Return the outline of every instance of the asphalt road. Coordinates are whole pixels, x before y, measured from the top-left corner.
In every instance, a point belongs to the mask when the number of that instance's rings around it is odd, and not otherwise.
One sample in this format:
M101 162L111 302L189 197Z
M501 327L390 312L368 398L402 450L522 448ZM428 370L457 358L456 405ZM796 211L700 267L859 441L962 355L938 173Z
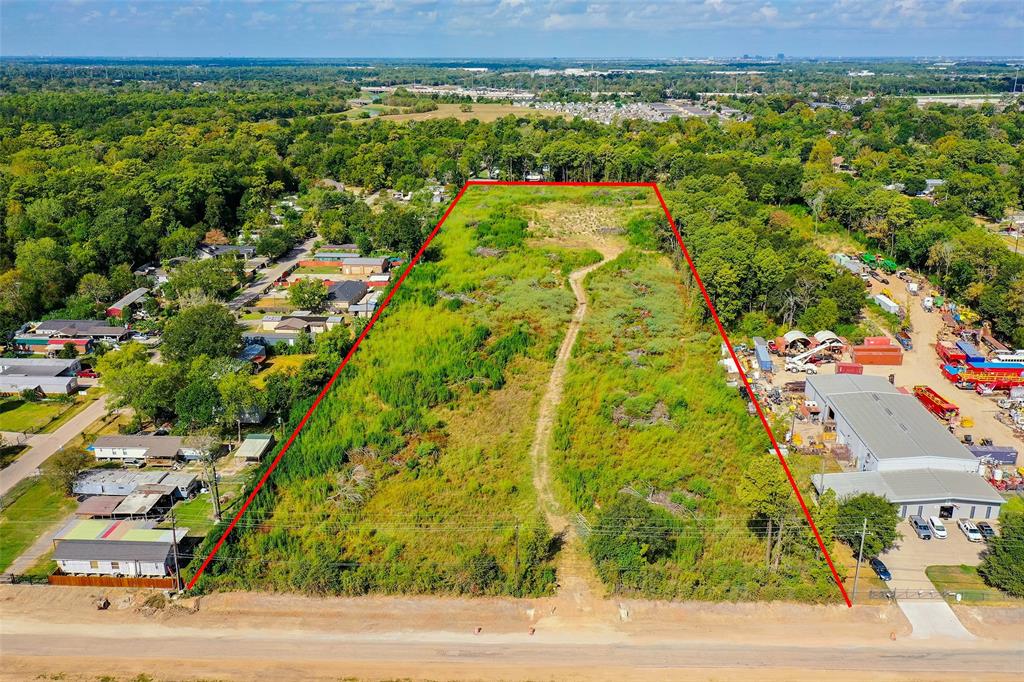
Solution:
M30 448L0 472L0 495L4 495L22 480L35 474L38 468L50 457L105 413L107 400L106 396L101 396L52 433L32 435L29 439Z
M234 676L275 668L290 669L297 680L309 673L376 668L381 672L406 668L460 675L477 675L481 669L511 680L535 674L585 676L589 670L602 679L609 671L620 670L654 679L678 676L678 670L743 670L850 671L904 673L915 680L919 674L963 675L962 680L983 674L989 679L1013 679L1024 672L1024 659L1018 645L996 647L952 643L949 647L917 650L903 642L875 646L772 644L730 641L652 641L558 634L475 635L437 631L395 632L372 634L254 630L213 630L94 624L85 629L79 625L5 619L1 627L4 668L14 660L20 666L31 665L30 657L40 666L53 667L35 656L77 663L79 670L100 673L105 660L137 666L175 659L175 674L188 674L191 668Z

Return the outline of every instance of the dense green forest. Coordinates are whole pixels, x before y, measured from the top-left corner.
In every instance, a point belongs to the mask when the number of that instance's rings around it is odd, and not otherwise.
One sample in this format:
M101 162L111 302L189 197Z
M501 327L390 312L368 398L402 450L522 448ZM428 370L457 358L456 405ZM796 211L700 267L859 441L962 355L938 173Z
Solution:
M455 186L489 168L510 179L544 167L549 178L563 180L658 180L665 190L686 198L695 190L714 200L718 208L706 228L687 221L685 200L677 207L701 257L703 244L732 239L736 230L753 230L789 270L808 239L801 220L798 239L782 214L799 209L812 216L814 230L846 233L864 245L931 274L954 298L976 308L1003 335L1023 345L1022 258L1001 247L1007 244L975 219L998 221L1022 201L1024 118L1018 104L1002 111L991 105L960 109L938 104L922 109L905 99L870 98L847 111L811 108L798 94L771 94L735 102L754 118L746 122L690 119L656 123L631 120L612 126L579 120L505 117L492 123L448 120L350 122L341 117L307 115L344 109L350 86L309 79L285 87L277 81L281 74L269 66L229 78L216 66L206 90L173 79L177 67L125 65L109 67L156 70L163 78L112 86L80 74L42 77L56 67L9 61L3 70L14 91L0 102L0 328L9 331L27 320L67 307L82 310L81 279L93 273L111 281L108 302L135 284L123 268L186 254L212 229L232 238L265 230L272 201L286 192L306 192L322 177L373 190L392 187L414 188L431 179ZM743 282L760 276L746 257L720 251L714 258L729 262L721 277ZM332 220L353 241L368 230L365 216ZM779 321L797 319L802 311L766 300L761 309ZM784 299L803 278L785 277L772 296ZM927 178L946 181L930 197L915 196ZM395 241L364 239L364 248L395 246ZM746 298L747 309L726 313L730 324L754 308ZM318 205L337 212L339 199L319 198ZM415 229L398 246L416 241ZM774 270L769 253L760 265Z

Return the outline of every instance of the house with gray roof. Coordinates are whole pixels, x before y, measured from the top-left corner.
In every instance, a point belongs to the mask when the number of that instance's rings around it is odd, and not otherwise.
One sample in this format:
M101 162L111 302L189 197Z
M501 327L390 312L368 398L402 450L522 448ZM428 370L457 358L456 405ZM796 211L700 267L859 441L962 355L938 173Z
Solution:
M76 373L82 368L78 359L24 358L0 358L0 394L17 394L25 390L40 391L45 394L60 395L68 395L78 388Z

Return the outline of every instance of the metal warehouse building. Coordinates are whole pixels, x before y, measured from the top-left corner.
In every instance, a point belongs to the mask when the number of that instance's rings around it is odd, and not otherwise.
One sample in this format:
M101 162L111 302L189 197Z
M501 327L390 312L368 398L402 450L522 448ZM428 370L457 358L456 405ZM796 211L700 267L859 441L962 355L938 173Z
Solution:
M928 469L913 469L901 471L869 471L814 475L812 481L819 495L828 489L833 490L840 499L861 493L871 493L884 497L899 506L899 514L904 518L910 515L935 516L946 519L955 518L990 519L998 517L1000 507L1005 501L994 488L978 475L959 471Z
M979 466L976 458L912 396L900 392L882 377L858 375L817 375L808 377L805 390L807 399L818 403L824 422L834 422L837 443L848 447L860 471L893 471L922 468L965 472L976 474Z

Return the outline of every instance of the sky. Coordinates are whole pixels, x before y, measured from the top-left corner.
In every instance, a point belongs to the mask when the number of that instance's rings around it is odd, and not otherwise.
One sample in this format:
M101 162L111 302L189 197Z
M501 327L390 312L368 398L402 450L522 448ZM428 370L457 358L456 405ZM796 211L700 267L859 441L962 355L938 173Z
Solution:
M728 57L749 54L800 56L1024 56L1024 0L619 0L614 2L555 0L0 0L0 56L257 57L548 58L673 58Z

